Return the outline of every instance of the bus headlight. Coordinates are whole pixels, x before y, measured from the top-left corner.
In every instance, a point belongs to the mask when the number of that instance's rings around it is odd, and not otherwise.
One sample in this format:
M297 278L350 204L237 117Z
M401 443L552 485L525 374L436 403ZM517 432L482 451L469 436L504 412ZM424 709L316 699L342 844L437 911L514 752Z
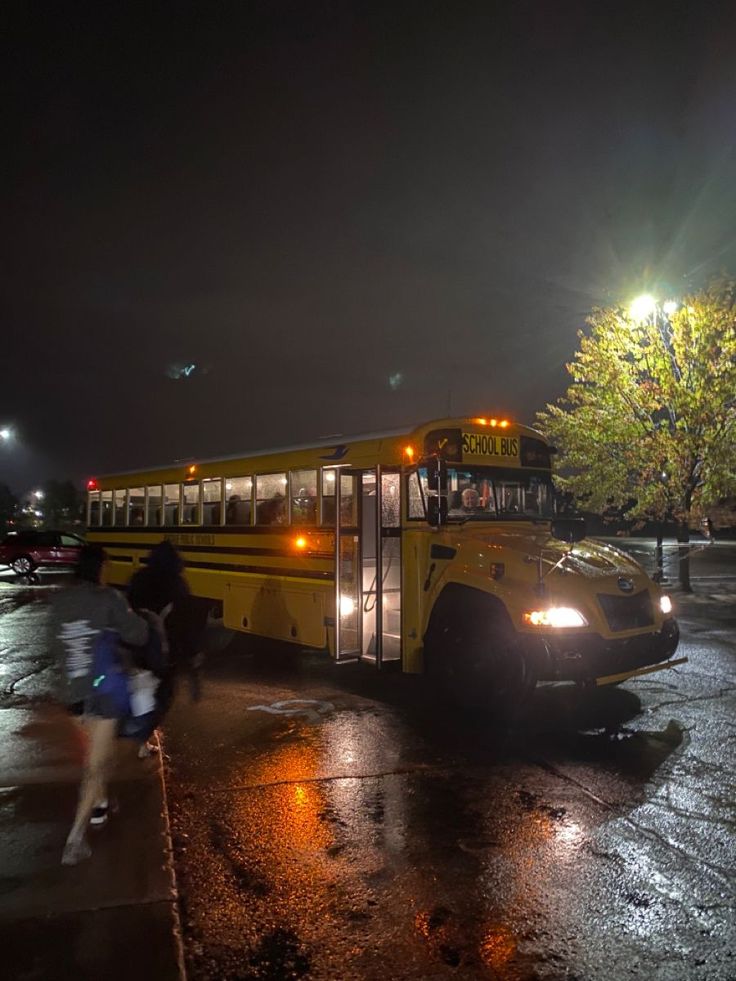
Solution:
M661 612L665 615L669 615L672 611L673 607L670 597L666 595L661 595L659 602Z
M568 607L552 607L545 609L535 610L526 612L523 617L525 624L536 627L573 628L588 626L587 620L578 610Z

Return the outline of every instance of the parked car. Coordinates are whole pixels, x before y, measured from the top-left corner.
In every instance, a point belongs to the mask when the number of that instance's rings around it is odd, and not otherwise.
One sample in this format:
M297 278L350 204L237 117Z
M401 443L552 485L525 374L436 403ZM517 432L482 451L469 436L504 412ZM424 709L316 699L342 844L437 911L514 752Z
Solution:
M85 544L83 539L71 533L54 531L21 530L6 535L0 545L0 565L9 565L18 575L30 575L38 566L62 567L75 565L81 548Z

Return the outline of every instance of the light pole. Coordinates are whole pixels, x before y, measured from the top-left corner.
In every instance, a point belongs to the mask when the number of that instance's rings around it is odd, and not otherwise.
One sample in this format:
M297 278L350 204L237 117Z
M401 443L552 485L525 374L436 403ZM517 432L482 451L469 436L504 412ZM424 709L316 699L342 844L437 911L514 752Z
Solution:
M649 322L658 333L670 362L673 374L677 382L681 382L681 371L677 362L673 346L670 318L678 308L679 304L673 300L666 301L660 306L655 298L649 294L642 294L632 301L629 308L632 319L640 323ZM656 578L658 582L666 582L663 561L663 518L659 519L655 550ZM668 407L667 412L669 417L671 430L674 431L676 421L673 410ZM660 475L660 479L664 484L667 479L667 471L663 468Z

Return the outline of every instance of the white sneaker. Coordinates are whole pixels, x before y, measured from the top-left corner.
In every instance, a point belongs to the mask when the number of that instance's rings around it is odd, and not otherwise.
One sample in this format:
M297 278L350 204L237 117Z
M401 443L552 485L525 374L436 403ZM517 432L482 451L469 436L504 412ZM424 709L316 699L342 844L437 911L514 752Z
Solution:
M103 827L107 822L110 814L116 814L118 810L118 803L114 797L109 800L106 798L97 803L93 809L90 818L90 826L97 828Z

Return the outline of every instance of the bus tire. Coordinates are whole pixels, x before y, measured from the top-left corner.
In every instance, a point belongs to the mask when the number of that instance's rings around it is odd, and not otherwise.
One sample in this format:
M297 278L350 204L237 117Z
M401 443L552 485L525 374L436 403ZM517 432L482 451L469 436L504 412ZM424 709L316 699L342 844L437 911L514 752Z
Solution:
M455 704L476 710L491 709L497 718L509 718L533 688L535 681L505 608L499 601L478 591L462 587L450 589L448 596L443 593L435 607L425 639L426 670L433 687L441 697L451 699Z

